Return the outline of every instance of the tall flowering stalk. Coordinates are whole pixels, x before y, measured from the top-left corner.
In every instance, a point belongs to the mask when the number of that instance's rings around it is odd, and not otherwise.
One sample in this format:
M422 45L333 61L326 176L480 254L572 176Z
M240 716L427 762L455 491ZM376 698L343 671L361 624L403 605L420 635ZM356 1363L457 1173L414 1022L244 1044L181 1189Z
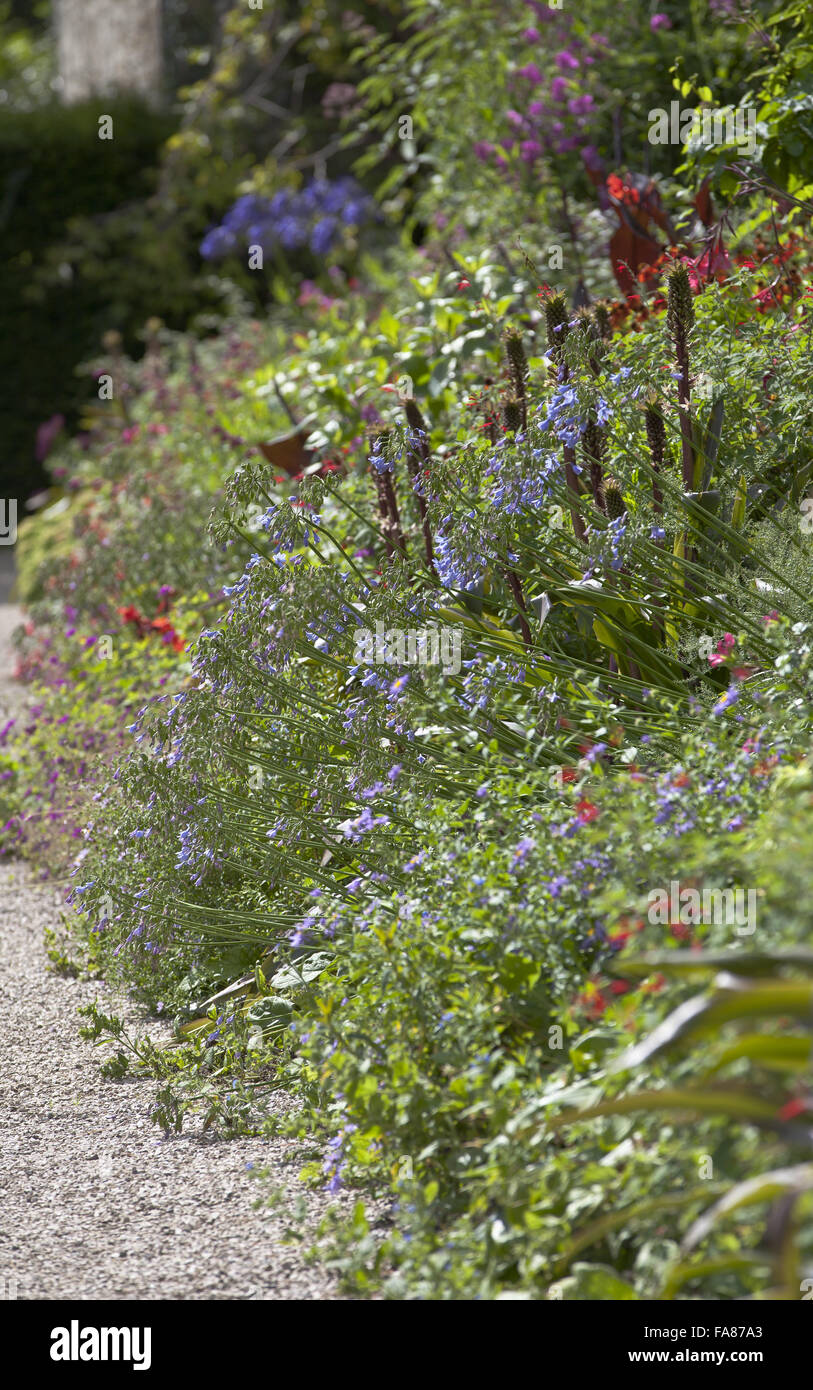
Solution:
M607 439L606 430L591 412L582 439L582 448L589 472L590 483L595 505L599 510L606 511L603 477L603 460L606 450ZM608 311L603 304L592 310L582 309L577 316L580 327L588 335L590 342L588 357L589 364L595 378L601 376L604 341L612 337Z
M511 379L514 399L519 410L521 429L527 429L527 400L526 385L528 373L528 364L519 330L511 324L503 332L503 343L507 365Z
M388 561L392 562L395 556L396 549L406 555L406 546L402 530L392 476L392 462L386 456L386 449L390 436L390 431L378 431L371 435L371 448L369 459L375 480Z
M666 433L664 421L657 404L657 397L651 392L645 408L645 427L652 460L653 476L652 480L653 492L653 505L656 513L662 513L662 494L658 481L658 475L665 461L666 455Z
M694 456L690 415L691 387L688 336L694 324L694 307L692 290L687 267L681 263L674 267L668 277L667 327L672 336L675 347L677 369L679 413L681 436L683 480L685 491L692 491L694 487Z
M563 344L568 331L568 311L564 296L560 294L547 296L544 302L548 345L552 356L559 366L560 380L564 383L568 381L569 369L563 357ZM576 451L573 445L565 444L563 450L565 466L565 476L568 490L575 495L579 494L578 478L575 467L576 461ZM586 539L586 526L577 506L573 503L570 510L575 535L581 540Z
M427 566L432 574L437 578L434 560L434 549L427 504L420 465L423 465L424 477L428 471L429 457L428 430L422 414L416 402L410 398L405 403L406 420L412 435L407 452L407 462L421 520Z

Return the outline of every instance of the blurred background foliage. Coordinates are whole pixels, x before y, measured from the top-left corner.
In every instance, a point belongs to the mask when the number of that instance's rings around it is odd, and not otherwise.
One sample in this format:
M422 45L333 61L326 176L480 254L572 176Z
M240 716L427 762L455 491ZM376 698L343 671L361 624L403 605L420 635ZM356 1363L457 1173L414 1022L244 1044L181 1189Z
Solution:
M143 352L143 323L155 315L175 329L210 330L219 316L245 304L264 309L285 297L289 266L277 280L255 275L234 257L225 267L207 265L197 252L201 239L240 192L270 193L354 171L380 199L383 216L371 240L379 262L387 255L398 269L399 245L419 243L443 261L483 237L502 244L508 267L521 268L523 255L566 240L575 253L563 277L603 293L608 283L590 269L606 239L607 199L595 193L609 167L667 176L683 155L679 147L646 144L647 110L670 102L674 73L698 86L713 80L716 102L734 100L754 62L754 26L735 22L737 6L718 0L663 5L655 29L651 4L627 0L609 10L603 0L588 0L574 16L529 2L440 5L433 0L348 4L343 0L267 0L261 10L223 0L164 3L165 90L161 116L131 105L120 112L113 141L98 142L91 109L66 112L59 102L50 3L0 5L0 103L7 109L0 144L0 281L3 322L2 486L25 497L45 482L36 444L37 428L56 414L74 428L93 384L75 373L109 330L122 334L129 353ZM310 280L331 270L307 261L293 268ZM768 2L749 7L757 17L772 9Z

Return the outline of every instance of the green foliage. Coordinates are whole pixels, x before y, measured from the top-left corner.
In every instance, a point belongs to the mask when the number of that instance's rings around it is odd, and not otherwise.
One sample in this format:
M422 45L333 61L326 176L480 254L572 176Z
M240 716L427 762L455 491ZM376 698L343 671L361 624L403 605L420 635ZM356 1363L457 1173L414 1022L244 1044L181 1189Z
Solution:
M173 1026L159 1046L91 1008L88 1038L109 1045L111 1078L139 1068L159 1081L153 1119L178 1133L191 1109L227 1132L294 1133L306 1142L309 1180L360 1193L350 1216L329 1218L319 1238L355 1294L414 1299L796 1298L811 1265L809 1086L812 640L810 538L809 243L796 216L752 238L765 207L756 199L731 221L738 255L717 269L684 248L642 275L635 299L573 311L527 256L519 272L499 233L516 206L530 219L590 195L581 173L546 167L544 193L493 180L462 146L472 109L495 137L526 41L512 19L496 52L483 41L494 7L437 10L418 2L360 42L370 159L388 158L391 208L450 216L448 244L362 266L365 284L269 285L277 307L267 332L237 314L203 342L149 323L139 366L108 340L119 395L88 414L89 438L56 454L51 504L21 528L22 580L33 618L20 657L40 682L26 742L8 733L13 806L45 798L55 768L78 786L71 902L90 963ZM269 26L235 10L218 63L196 92L219 179L227 167L225 131L241 129L236 92L264 55ZM726 93L761 56L725 25L678 90ZM699 4L676 16L638 77L633 102L651 101L706 12ZM598 119L607 121L638 52L613 31ZM179 183L196 180L201 152L188 120L176 144ZM392 112L407 98L418 135L395 156ZM409 634L429 628L456 640L423 662ZM295 51L309 51L308 22L275 10ZM291 173L273 160L246 179L265 192ZM300 1109L283 1121L268 1100L282 1085L295 1090ZM600 6L572 19L591 56ZM340 58L347 44L328 6L325 45ZM466 221L472 188L489 189L494 206ZM470 255L466 227L495 243ZM383 1192L392 1199L386 1223L372 1217ZM595 252L583 283L607 277ZM91 721L102 746L83 761ZM110 631L117 661L95 654Z
M111 310L111 284L100 278L93 284L76 275L64 258L46 293L42 278L47 268L50 248L64 241L70 216L104 217L124 202L149 192L158 149L172 128L173 120L133 104L111 104L105 112L113 117L114 139L99 140L99 103L77 106L70 111L51 103L33 110L6 111L0 133L0 218L3 232L3 253L0 262L0 296L6 328L0 347L0 370L5 386L0 423L4 443L3 493L25 499L38 477L33 465L35 430L43 422L59 411L75 421L80 401L86 399L87 389L73 380L75 366L94 349L106 328L140 326L150 302L118 283L116 292L127 307L122 315ZM116 276L109 263L104 274Z

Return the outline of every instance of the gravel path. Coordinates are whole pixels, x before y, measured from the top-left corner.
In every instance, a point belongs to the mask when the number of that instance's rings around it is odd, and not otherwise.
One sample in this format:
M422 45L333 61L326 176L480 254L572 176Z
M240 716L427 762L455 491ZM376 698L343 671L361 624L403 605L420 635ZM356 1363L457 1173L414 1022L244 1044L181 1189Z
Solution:
M61 895L35 880L26 865L0 864L0 1286L0 1296L28 1299L337 1299L334 1278L320 1267L307 1265L296 1247L283 1245L285 1209L304 1196L310 1215L318 1216L328 1200L297 1181L299 1164L286 1140L220 1140L192 1132L164 1139L147 1114L158 1083L147 1079L104 1080L99 1073L100 1053L78 1037L77 1007L95 1000L108 1012L131 1013L101 982L63 978L49 971L43 940L45 927L56 924ZM253 1208L264 1186L251 1179L247 1165L271 1170L271 1183L291 1195L280 1208ZM8 648L0 654L0 711L12 709L20 698L8 681ZM8 636L16 614L0 604L0 642Z

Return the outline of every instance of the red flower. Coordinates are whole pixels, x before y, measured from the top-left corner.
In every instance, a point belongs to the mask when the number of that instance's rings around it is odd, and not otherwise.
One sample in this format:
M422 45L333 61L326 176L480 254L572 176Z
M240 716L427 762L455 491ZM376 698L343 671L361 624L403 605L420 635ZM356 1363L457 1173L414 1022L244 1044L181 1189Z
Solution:
M659 973L651 980L646 982L642 985L642 992L651 993L658 993L663 989L666 983L666 978L663 974Z
M783 1120L790 1120L806 1112L810 1107L808 1098L795 1098L786 1103L778 1112L778 1117Z
M580 825L588 824L597 818L599 814L599 807L584 797L576 805L577 817Z
M143 617L133 605L129 605L126 607L121 607L117 610L121 618L125 621L141 625L144 621Z

